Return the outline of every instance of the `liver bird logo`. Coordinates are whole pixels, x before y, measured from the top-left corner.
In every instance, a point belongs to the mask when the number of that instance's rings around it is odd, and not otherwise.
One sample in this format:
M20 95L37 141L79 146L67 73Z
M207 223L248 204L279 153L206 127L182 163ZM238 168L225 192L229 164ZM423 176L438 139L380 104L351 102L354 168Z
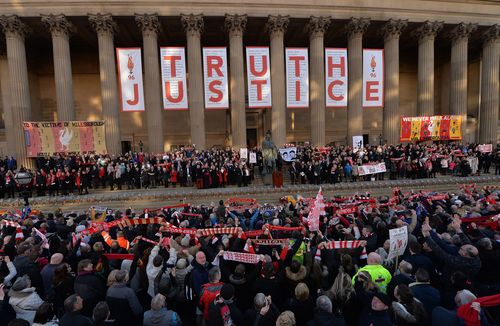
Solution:
M68 150L69 146L70 143L73 137L73 131L68 129L69 128L64 128L63 130L59 130L59 140L62 146L63 150Z
M133 74L134 64L132 58L132 56L128 56L128 60L127 67L129 70L129 74L131 75Z

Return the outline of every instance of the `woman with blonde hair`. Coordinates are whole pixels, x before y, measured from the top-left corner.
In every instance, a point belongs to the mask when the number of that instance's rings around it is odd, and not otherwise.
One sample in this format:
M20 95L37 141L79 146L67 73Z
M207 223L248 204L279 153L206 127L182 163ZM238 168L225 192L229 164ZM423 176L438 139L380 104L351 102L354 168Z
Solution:
M313 315L314 303L310 296L310 292L309 288L305 283L301 282L296 285L294 292L294 296L288 300L286 306L286 310L290 310L294 314L298 325L305 325L308 320L312 319Z
M109 274L107 278L107 287L109 287L116 283L116 275L119 270L117 269L113 269Z
M288 310L281 313L276 321L276 326L293 326L297 325L294 313L291 311ZM298 324L301 325L303 324Z
M353 325L357 324L359 312L357 307L358 301L356 297L356 291L352 285L351 278L341 267L337 276L330 290L325 293L331 300L333 305L333 312L337 315L342 315L348 325Z

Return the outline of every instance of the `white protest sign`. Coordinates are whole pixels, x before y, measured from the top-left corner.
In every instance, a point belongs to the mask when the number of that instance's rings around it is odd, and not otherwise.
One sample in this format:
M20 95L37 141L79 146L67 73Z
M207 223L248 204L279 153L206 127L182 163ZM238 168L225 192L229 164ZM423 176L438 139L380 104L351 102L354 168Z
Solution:
M252 164L256 164L257 162L257 156L255 152L250 152L249 155L249 163Z
M390 246L389 253L387 259L392 259L403 254L406 248L408 241L408 237L407 226L402 226L404 227L389 230Z
M245 159L245 161L248 157L248 149L246 148L240 148L240 159Z

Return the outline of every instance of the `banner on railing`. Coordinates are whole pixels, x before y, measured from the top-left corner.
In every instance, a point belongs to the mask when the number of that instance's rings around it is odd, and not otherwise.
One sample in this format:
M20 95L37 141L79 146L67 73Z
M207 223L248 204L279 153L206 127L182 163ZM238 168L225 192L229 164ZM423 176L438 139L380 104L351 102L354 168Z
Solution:
M411 117L401 117L400 142L437 140L462 140L462 133L461 129L462 119L461 115L444 115L442 116L433 116Z
M23 124L27 156L32 157L50 156L60 154L69 154L73 155L86 154L106 154L105 129L105 121L68 121L66 122L24 122Z
M479 152L486 153L491 153L493 151L493 147L492 144L480 144L482 145L478 145L478 148Z
M379 163L377 164L369 164L358 166L358 172L360 176L362 176L370 174L384 173L386 172L386 168L385 163Z

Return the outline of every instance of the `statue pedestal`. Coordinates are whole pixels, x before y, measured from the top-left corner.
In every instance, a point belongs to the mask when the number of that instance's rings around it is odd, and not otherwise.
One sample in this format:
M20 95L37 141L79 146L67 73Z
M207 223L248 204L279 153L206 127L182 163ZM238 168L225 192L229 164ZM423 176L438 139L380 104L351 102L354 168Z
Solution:
M273 174L269 173L265 175L262 175L262 180L264 184L264 185L269 186L267 185L272 185L273 183L272 175Z

